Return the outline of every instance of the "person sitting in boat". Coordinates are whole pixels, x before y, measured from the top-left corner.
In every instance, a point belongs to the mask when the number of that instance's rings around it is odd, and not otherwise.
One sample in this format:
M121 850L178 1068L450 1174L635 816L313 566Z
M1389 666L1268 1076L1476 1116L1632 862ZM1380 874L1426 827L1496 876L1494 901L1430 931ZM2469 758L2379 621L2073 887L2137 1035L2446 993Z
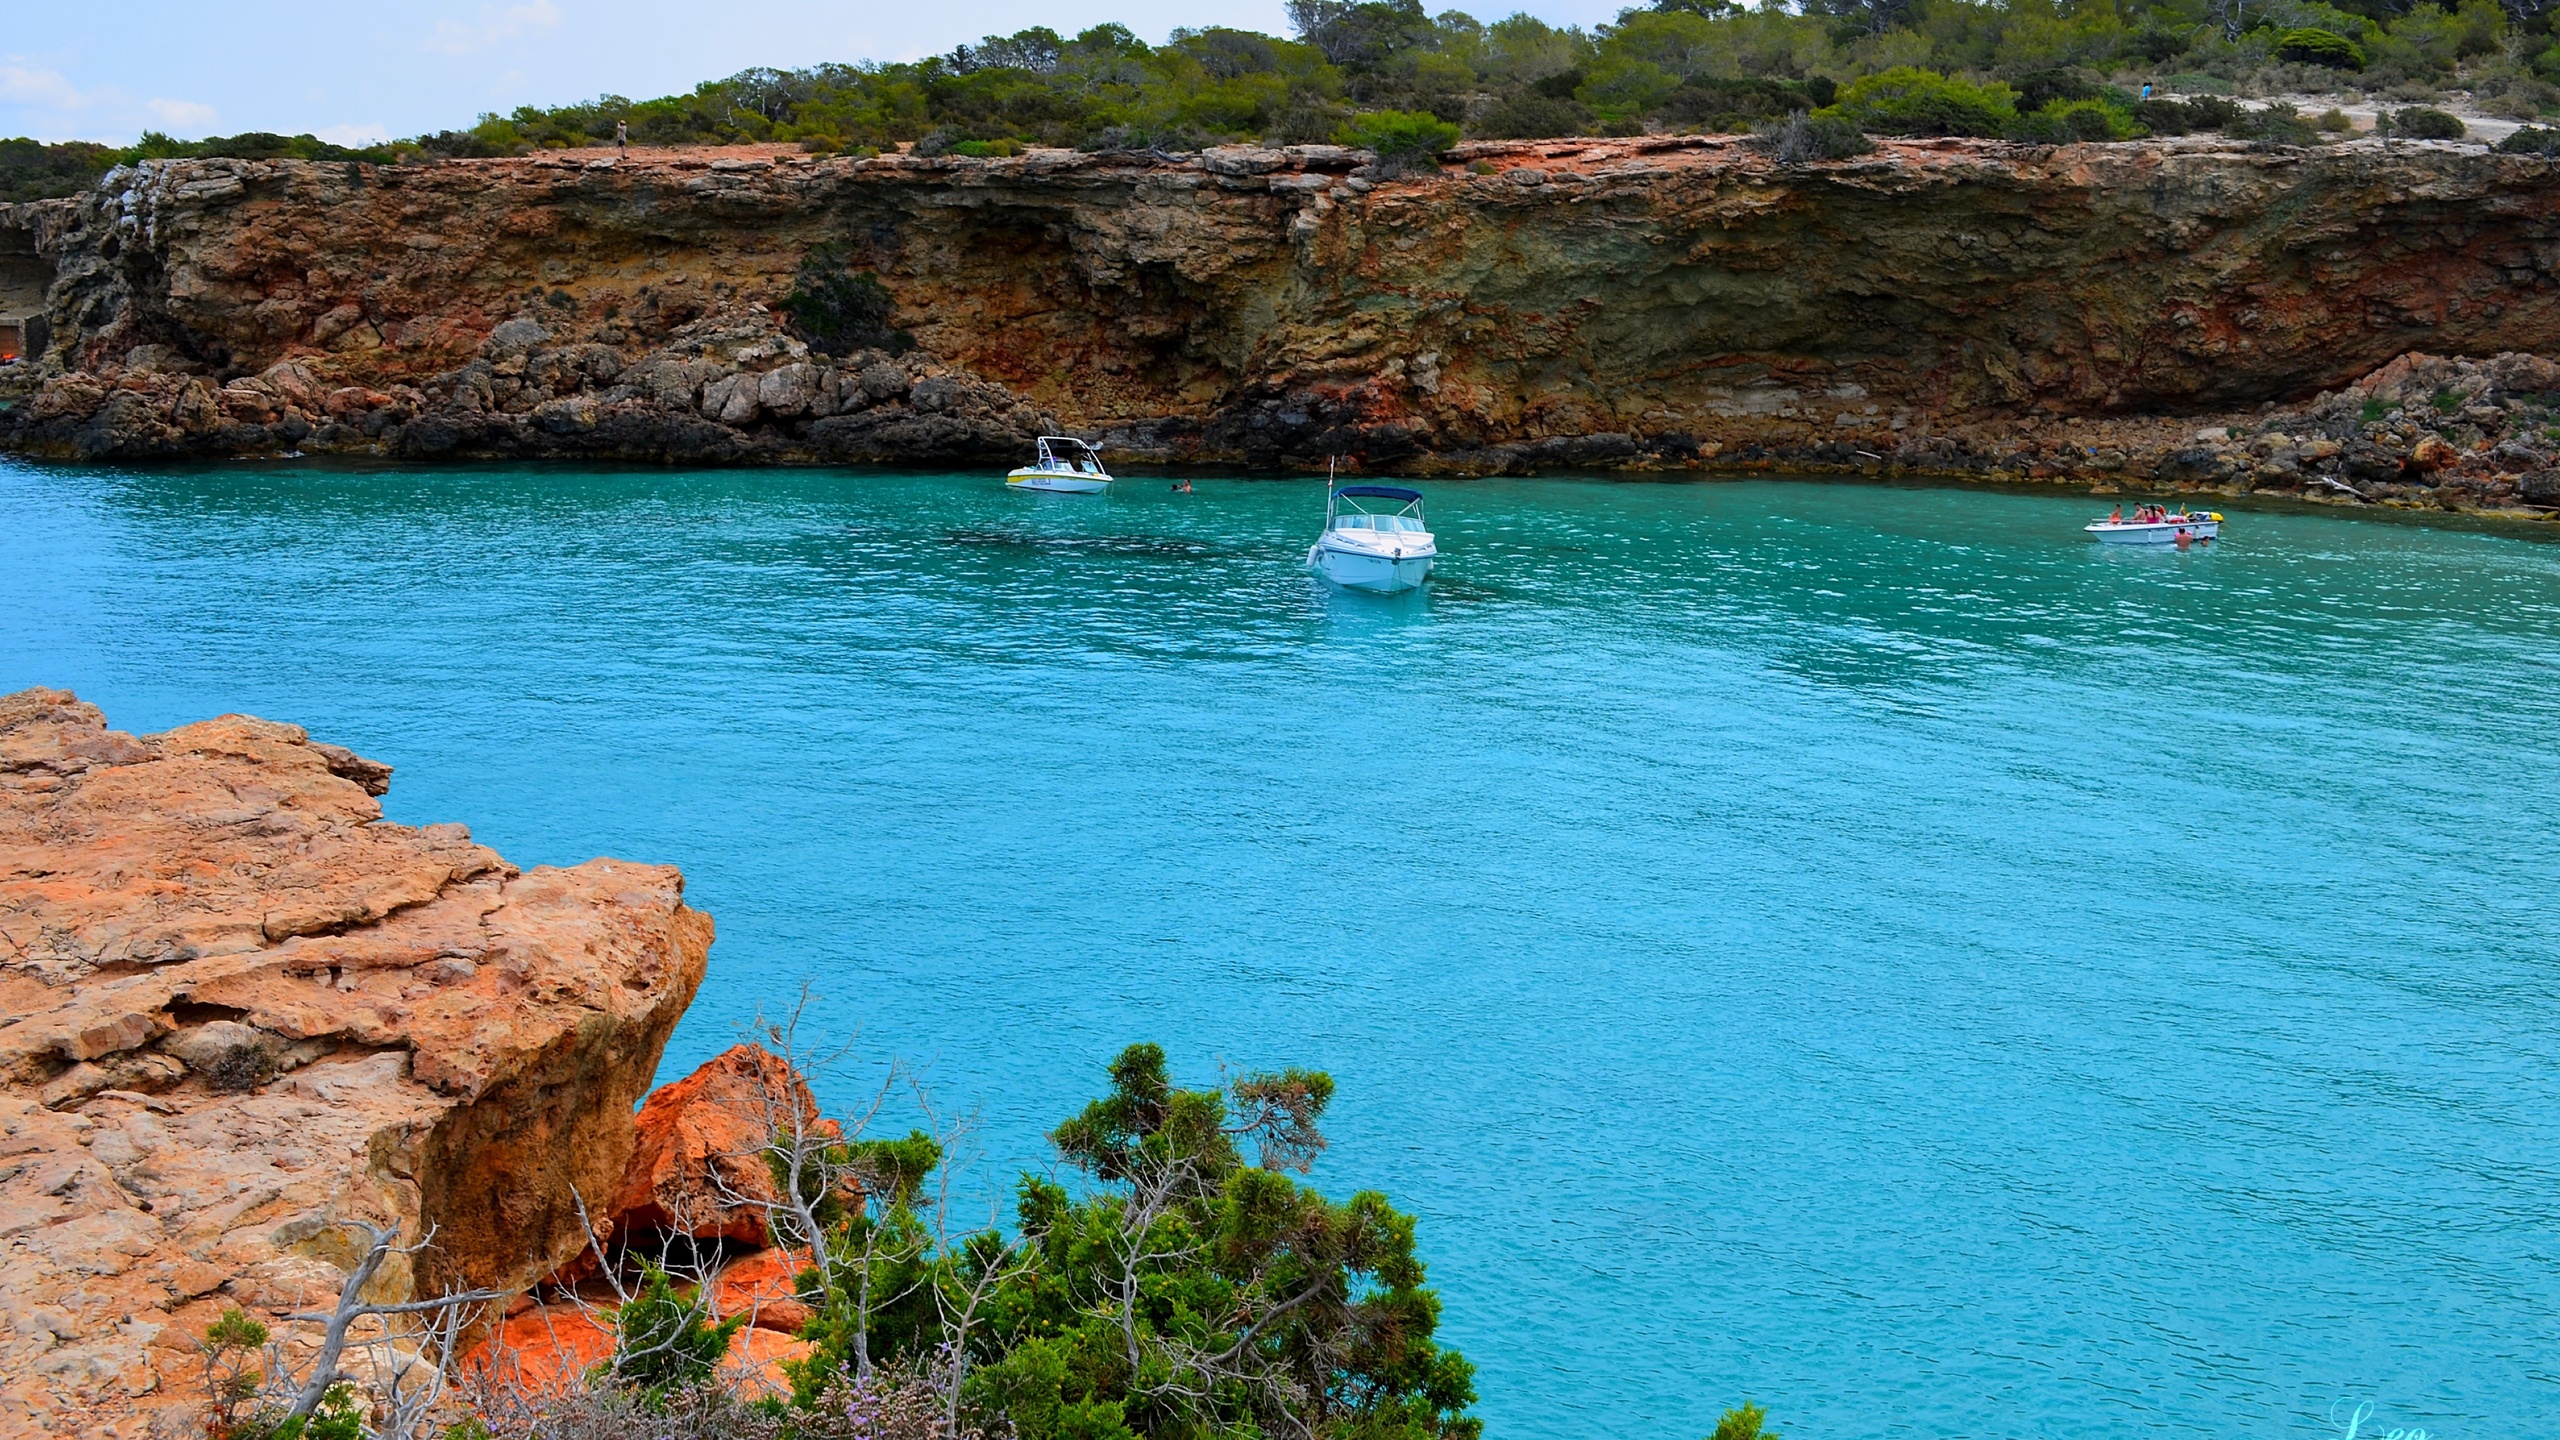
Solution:
M2111 512L2106 523L2113 524L2121 524L2123 520L2122 506L2118 504Z

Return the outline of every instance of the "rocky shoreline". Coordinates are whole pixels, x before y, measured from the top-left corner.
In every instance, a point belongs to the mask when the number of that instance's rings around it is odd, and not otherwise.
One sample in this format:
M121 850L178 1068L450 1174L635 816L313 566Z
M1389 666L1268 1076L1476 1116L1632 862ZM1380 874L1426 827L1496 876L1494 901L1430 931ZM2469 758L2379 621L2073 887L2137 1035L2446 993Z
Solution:
M1044 429L1097 435L1123 460L1473 474L1568 470L1806 471L2053 481L2542 516L2560 504L2560 373L2538 355L2560 352L2560 167L2453 143L2364 141L2307 152L2204 139L2061 147L1901 140L1862 160L1782 168L1725 137L1465 145L1438 173L1388 178L1363 153L1322 146L1138 155L825 159L767 150L552 155L402 167L230 161L157 162L115 173L84 198L0 208L0 240L51 267L43 355L0 374L0 444L27 455L135 462L283 453L729 464L1013 459ZM782 317L800 269L823 249L884 287L897 344L816 354Z
M433 1243L380 1268L363 1298L388 1304L475 1287L525 1293L590 1247L579 1196L617 1196L640 1142L632 1114L704 972L713 924L685 904L675 870L608 860L520 872L454 825L407 828L380 819L389 770L284 725L235 715L135 737L66 692L35 689L0 698L0 1142L0 1436L198 1434L206 1402L202 1336L235 1306L271 1324L285 1361L308 1366L328 1311L374 1226Z

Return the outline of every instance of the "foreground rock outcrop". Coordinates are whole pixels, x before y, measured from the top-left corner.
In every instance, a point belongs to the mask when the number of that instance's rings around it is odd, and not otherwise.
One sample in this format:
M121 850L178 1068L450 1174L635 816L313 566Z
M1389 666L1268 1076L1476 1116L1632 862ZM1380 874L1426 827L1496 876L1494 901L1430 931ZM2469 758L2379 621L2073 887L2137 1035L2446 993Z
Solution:
M682 1291L705 1285L711 1318L746 1317L721 1366L726 1381L748 1395L791 1393L784 1363L806 1358L812 1348L796 1336L812 1313L797 1289L810 1252L772 1247L767 1219L780 1197L767 1157L775 1136L803 1124L810 1134L834 1135L803 1078L783 1058L752 1044L739 1044L651 1094L637 1116L638 1137L610 1207L598 1216L597 1243L551 1276L463 1359L463 1365L526 1395L553 1395L572 1388L616 1351L615 1312L621 1293L641 1282L641 1262L664 1264Z
M2109 454L2111 473L2165 479L2205 419L2235 425L2356 381L2404 354L2560 353L2560 164L2453 143L2362 141L2306 151L2203 138L2058 148L1960 140L1890 142L1865 159L1783 168L1725 136L1463 146L1439 172L1391 180L1339 147L1231 148L1180 158L1039 151L1011 159L821 158L769 150L554 155L395 167L292 162L162 161L116 172L87 198L0 208L0 243L29 246L55 265L47 355L0 426L18 449L130 459L303 449L416 457L543 456L735 462L1013 457L1043 428L1098 433L1130 458L1360 465L1426 471L1799 464L2011 474ZM820 251L881 280L914 350L813 355L780 318L798 266ZM2059 440L2059 422L2115 426L2092 444Z
M64 692L33 689L0 699L0 1337L0 1435L140 1435L164 1407L192 1418L203 1404L195 1338L228 1305L266 1317L295 1354L315 1329L282 1318L333 1299L354 1257L353 1221L435 1233L433 1250L383 1269L369 1298L395 1300L477 1286L521 1291L585 1245L573 1194L613 1194L636 1143L632 1112L704 970L712 922L684 905L677 871L608 860L521 873L455 825L403 828L379 818L389 770L282 724L233 715L141 738L108 729L100 711Z
M681 1235L697 1242L720 1242L752 1249L767 1244L766 1215L780 1195L765 1156L773 1135L798 1123L815 1129L824 1123L806 1082L783 1059L757 1046L741 1044L711 1059L688 1076L651 1094L637 1118L638 1137L611 1208L609 1232L615 1244L644 1246L657 1237Z

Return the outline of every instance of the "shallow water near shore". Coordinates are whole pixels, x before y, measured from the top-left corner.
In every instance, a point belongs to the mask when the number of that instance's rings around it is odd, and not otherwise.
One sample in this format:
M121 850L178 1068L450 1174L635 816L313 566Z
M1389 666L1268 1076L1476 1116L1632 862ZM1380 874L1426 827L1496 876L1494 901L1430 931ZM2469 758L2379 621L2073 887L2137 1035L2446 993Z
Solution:
M1700 1436L1746 1395L1791 1436L2338 1435L2352 1406L2444 1440L2541 1434L2560 1402L2560 546L2327 515L2233 512L2222 546L2183 555L2092 546L2087 498L1773 480L1664 484L1504 480L1426 486L1446 559L1428 594L1387 601L1325 594L1297 566L1323 505L1317 481L1135 479L1106 501L1008 494L987 477L843 472L328 471L275 465L134 473L0 465L0 687L70 686L136 732L236 709L288 720L396 766L392 819L460 822L522 866L614 855L679 864L720 929L709 978L660 1072L679 1075L811 981L821 1027L922 1065L939 1104L977 1113L980 1192L1045 1155L1040 1133L1102 1088L1101 1065L1125 1042L1158 1038L1194 1082L1230 1064L1323 1066L1341 1083L1319 1185L1381 1188L1410 1211L1494 1437Z

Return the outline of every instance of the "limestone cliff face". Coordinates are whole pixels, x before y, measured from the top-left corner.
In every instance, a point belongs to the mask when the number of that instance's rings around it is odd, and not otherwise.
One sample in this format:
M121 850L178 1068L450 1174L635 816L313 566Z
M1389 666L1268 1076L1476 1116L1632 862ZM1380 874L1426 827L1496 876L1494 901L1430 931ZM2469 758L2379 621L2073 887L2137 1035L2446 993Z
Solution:
M2305 152L2202 139L2048 149L1971 141L1891 142L1870 158L1783 170L1725 138L1468 146L1439 172L1389 181L1337 148L1224 149L1181 160L1039 152L1012 159L824 159L767 152L579 153L386 169L291 162L174 161L116 173L93 196L0 214L53 262L51 383L6 422L19 447L117 456L321 447L398 454L568 454L749 460L995 455L1054 422L1153 457L1315 462L1337 452L1375 467L1497 469L1552 463L1700 464L1742 452L1873 458L1988 417L2194 415L2310 396L2413 350L2455 355L2560 349L2560 167L2456 145L2364 141ZM811 358L771 313L805 254L829 243L882 278L916 353Z
M388 770L284 725L233 715L142 738L107 729L101 712L62 691L31 690L0 699L0 1341L0 1436L140 1433L160 1407L201 1407L195 1338L228 1305L274 1320L290 1348L312 1337L280 1317L332 1302L356 1243L343 1221L400 1222L407 1239L435 1231L431 1253L385 1268L373 1299L395 1300L478 1285L521 1290L578 1252L584 1238L573 1195L614 1195L635 1142L632 1111L703 974L712 922L683 904L675 870L605 860L521 873L452 824L413 829L380 821Z

